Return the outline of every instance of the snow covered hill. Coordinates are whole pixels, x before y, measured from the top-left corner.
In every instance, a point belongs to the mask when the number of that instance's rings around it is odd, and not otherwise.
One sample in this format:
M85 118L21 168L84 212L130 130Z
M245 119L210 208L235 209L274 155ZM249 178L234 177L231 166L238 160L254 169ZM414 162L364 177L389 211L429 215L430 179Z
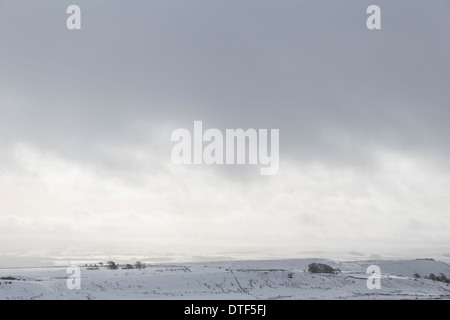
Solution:
M102 267L98 270L89 270L85 267L81 267L81 289L69 290L66 283L69 275L64 267L10 269L0 269L0 299L224 299L450 299L450 284L423 278L431 273L444 274L450 278L450 266L440 261L424 260L337 261L314 259L293 259L287 260L213 262L163 265L149 265L144 269L127 269L110 270ZM369 276L366 272L368 265L378 265L381 270L381 289L368 290L366 283ZM335 268L339 268L342 272L335 274L313 274L308 271L308 265L313 262L325 263ZM419 274L421 278L415 279L413 274Z

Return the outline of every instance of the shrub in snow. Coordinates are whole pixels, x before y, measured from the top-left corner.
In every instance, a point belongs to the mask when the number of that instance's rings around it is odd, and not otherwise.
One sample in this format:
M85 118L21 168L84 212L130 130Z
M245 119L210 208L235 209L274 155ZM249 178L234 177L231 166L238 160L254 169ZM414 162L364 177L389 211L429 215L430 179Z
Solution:
M432 258L416 258L415 260L421 261L419 260L426 261L436 261Z
M441 273L440 272L440 276L437 276L437 280L442 282L449 283L450 283L450 279L447 278L445 274Z
M431 273L428 278L431 280L436 281L437 279L436 275L433 273Z
M433 273L432 273L427 277L425 277L425 279L429 279L435 281L443 282L446 283L450 283L450 279L447 278L445 274L441 273L439 274L441 275L437 276Z
M99 267L88 267L85 269L90 270L99 270Z
M339 272L339 270L332 267L328 265L320 263L312 263L308 265L308 271L311 273L322 273L335 274Z

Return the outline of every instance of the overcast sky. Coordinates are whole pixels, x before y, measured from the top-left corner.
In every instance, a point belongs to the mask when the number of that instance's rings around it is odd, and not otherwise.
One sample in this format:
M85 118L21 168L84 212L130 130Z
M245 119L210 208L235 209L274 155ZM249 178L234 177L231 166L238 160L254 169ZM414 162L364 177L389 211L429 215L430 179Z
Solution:
M206 244L215 248L293 247L297 250L445 246L450 243L450 152L450 2L445 0L421 1L354 1L245 0L60 1L0 0L0 238L13 246L22 244L30 250L39 243L61 244L78 241L90 244L131 242L146 248L199 251ZM276 176L259 176L259 166L175 166L171 160L171 131L181 127L192 130L194 120L202 120L204 128L280 129L280 169ZM66 8L73 3L82 7L82 30L70 32L66 27ZM369 31L366 26L366 8L373 3L382 7L382 30Z

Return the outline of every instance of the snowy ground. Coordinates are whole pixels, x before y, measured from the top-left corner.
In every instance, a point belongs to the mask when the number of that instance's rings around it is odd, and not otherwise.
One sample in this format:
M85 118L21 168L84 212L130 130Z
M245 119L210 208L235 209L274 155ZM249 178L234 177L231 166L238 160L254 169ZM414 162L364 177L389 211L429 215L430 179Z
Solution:
M147 269L137 270L110 270L103 268L93 271L81 266L81 290L68 290L66 283L69 275L63 267L11 269L0 269L0 299L188 299L450 299L450 284L423 279L414 279L413 275L417 273L423 276L433 273L437 275L442 273L450 277L450 266L443 262L426 260L337 261L310 259L293 259L288 260L213 262L161 265L147 265ZM380 290L369 290L366 285L368 275L365 271L369 265L379 265L382 274ZM312 274L307 271L310 262L326 263L342 270L340 274Z

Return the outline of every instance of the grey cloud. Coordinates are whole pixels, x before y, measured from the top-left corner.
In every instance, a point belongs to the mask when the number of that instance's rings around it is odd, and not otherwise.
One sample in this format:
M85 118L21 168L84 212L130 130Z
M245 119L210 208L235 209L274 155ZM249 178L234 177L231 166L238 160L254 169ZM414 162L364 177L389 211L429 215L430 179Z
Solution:
M77 33L64 28L66 2L48 3L6 1L0 32L4 48L0 54L3 70L0 80L4 93L26 99L26 105L9 104L3 106L2 127L12 141L17 137L57 148L62 144L89 145L89 140L116 144L139 140L140 134L130 133L137 122L152 124L166 122L187 126L197 119L203 119L213 127L265 127L282 129L282 143L285 156L351 162L354 156L344 157L348 150L323 137L328 132L346 136L352 148L374 143L397 149L435 145L434 152L441 153L448 146L446 122L449 96L446 86L450 79L448 31L448 6L441 1L432 6L417 1L379 2L383 13L383 31L370 33L365 27L367 2L347 1L343 2L319 1L309 4L292 1L231 1L223 2L197 1L135 1L128 3L105 1L92 2L79 1L83 15L83 30ZM370 156L360 147L361 160Z

